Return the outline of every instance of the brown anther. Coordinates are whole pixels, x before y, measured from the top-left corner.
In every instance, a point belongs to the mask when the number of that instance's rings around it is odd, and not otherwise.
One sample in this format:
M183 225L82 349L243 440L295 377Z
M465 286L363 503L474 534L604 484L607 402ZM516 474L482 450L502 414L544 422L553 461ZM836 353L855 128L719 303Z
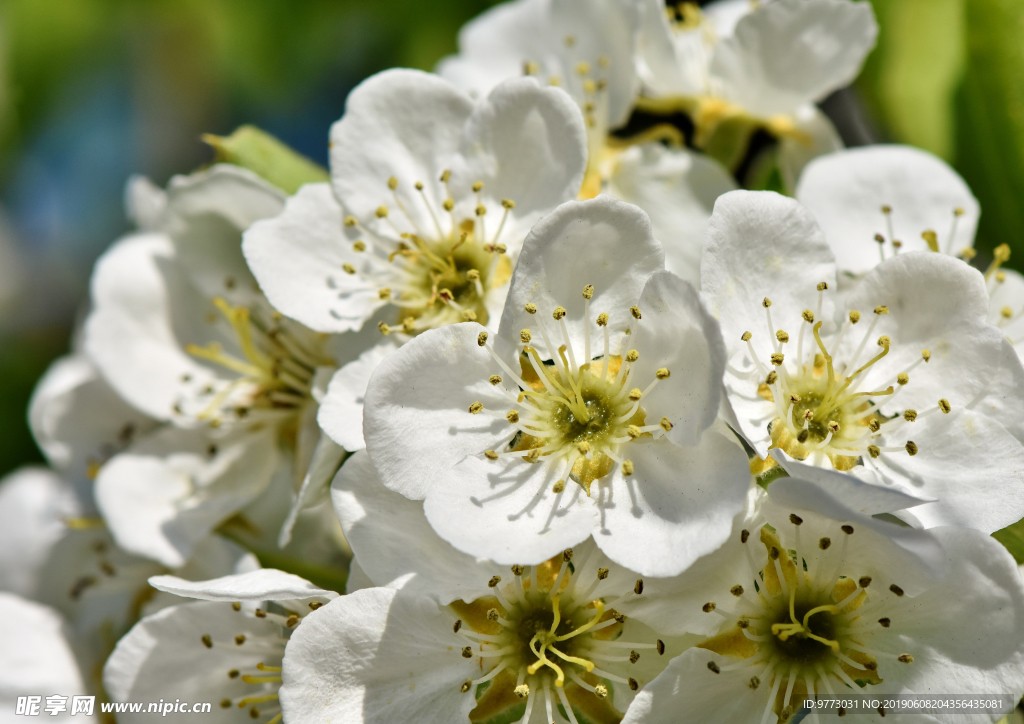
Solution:
M870 671L877 671L877 663L873 661L869 661L864 663L865 668Z
M883 205L881 208L882 213L885 214L890 214L892 211L892 207L888 205Z
M468 412L475 415L480 413L484 408L482 403L478 401L474 401L468 408Z
M568 563L572 561L574 553L573 554L573 549L569 548L564 550L562 554L563 562Z
M798 432L797 439L800 444L805 443L809 438L809 434L810 434L808 429L803 429Z
M511 410L506 414L506 418L509 423L514 424L519 421L519 412L515 410Z
M231 708L232 704L231 700L226 698L221 700L219 704L221 708L226 709Z
M358 252L363 252L366 248L366 244L361 240L357 240L352 244L353 251Z
M478 334L477 340L478 346L485 346L486 342L488 338L488 333L485 331L483 331Z
M911 409L907 409L903 414L904 419L909 422L914 422L917 418L918 414L916 410Z
M607 325L609 320L609 315L606 313L602 313L598 315L596 321L597 325L602 327Z
M804 320L809 323L814 323L814 312L809 309L805 309L801 315Z
M778 560L780 557L780 549L776 546L772 546L769 551L769 557L773 560Z
M831 545L831 541L829 537L824 537L819 540L819 548L822 550L827 550Z
M751 332L747 331L745 331L741 336L741 341L747 342L748 341L752 338L752 336Z
M908 441L905 446L906 451L910 456L914 456L918 453L919 449L916 443L912 441Z
M625 459L621 465L623 476L627 477L632 475L634 471L634 466L631 460Z
M640 320L642 317L640 308L635 305L629 308L632 315L635 319Z
M707 665L709 670L716 674L720 674L720 669L718 665L713 661L709 661Z
M298 614L291 614L286 620L285 624L287 628L291 628L295 626L300 620Z
M706 602L702 608L703 612L708 613L713 612L716 608L716 602Z
M201 636L201 640L204 646L209 649L213 647L213 643L212 638L209 634L205 634Z
M227 672L228 677L232 679L237 679L240 675L240 671L237 669L232 669Z
M658 639L656 642L656 649L659 655L664 655L665 651L665 645L662 640Z
M499 455L496 451L492 450L487 450L484 452L484 456L491 461L495 461L499 459Z
M633 590L636 595L640 595L643 593L644 585L643 579L637 579Z
M500 254L504 254L507 252L507 248L505 244L498 243L493 246L494 253Z
M313 601L308 603L308 607L309 607L311 611L315 611L324 606L325 604L319 601Z
M234 637L234 642L235 640L236 645L240 646L244 644L246 637L244 634L239 634Z
M773 353L771 356L771 361L774 366L781 366L784 361L784 353Z
M740 536L742 545L743 544L745 544L749 538L750 533L749 532L749 531L745 529L741 531L741 536Z
M951 410L951 406L948 400L944 398L939 400L938 405L939 409L945 414L949 414Z
M873 419L868 423L868 427L871 432L878 432L881 426L881 422L877 419Z
M853 526L847 524L841 526L841 530L847 535L851 535L855 532Z
M657 369L655 375L657 380L662 380L666 379L670 377L670 372L668 368L661 368Z
M494 588L502 581L501 576L495 575L489 580L487 584L489 588Z
M789 342L790 337L786 331L780 329L776 333L776 338L779 342L784 344Z
M610 572L608 568L602 567L597 570L597 576L598 580L604 580L608 578Z
M748 683L748 687L753 690L757 689L761 683L759 677L755 676L752 676Z
M877 622L884 628L889 628L891 624L891 620L887 617L880 618Z
M771 371L766 378L766 385L772 385L776 383L778 379L778 375L776 371Z
M463 658L473 658L473 652L472 647L467 646L462 649L461 654Z
M737 584L730 589L730 593L735 596L738 597L742 596L744 592L742 585Z
M794 513L789 515L789 519L791 523L797 526L802 525L803 519Z
M472 687L472 680L467 680L461 684L460 689L460 693L468 693Z
M869 445L867 449L869 456L873 459L878 458L881 452L879 447L875 445Z
M258 608L254 610L254 616L258 618L266 618L267 615L265 611L262 610Z
M532 332L527 328L525 328L520 331L520 339L523 344L528 344L532 339Z
M422 182L418 181L413 184L417 191L421 191L424 189L424 185Z
M344 272L351 275L355 274L357 270L356 270L354 266L348 263L343 263L342 268Z
M628 684L629 688L633 691L637 691L639 687L638 682L632 678L628 678Z
M565 308L561 306L557 306L553 311L552 316L556 321L560 320L566 316L566 312Z
M912 663L914 660L913 656L909 654L903 654L898 657L898 661L902 663Z
M629 659L630 663L634 664L640 659L640 655L636 650L631 650L629 655Z
M904 590L894 583L889 588L890 591L894 593L898 597L902 597L904 594Z
M637 361L639 357L639 353L636 349L632 349L627 352L625 359L626 361L632 363Z

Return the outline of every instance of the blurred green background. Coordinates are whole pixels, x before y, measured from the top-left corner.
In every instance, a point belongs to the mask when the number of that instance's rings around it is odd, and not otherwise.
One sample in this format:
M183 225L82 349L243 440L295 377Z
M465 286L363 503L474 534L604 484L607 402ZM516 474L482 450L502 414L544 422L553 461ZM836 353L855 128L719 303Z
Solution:
M431 69L441 56L454 50L457 28L491 4L489 0L154 0L0 0L0 474L39 457L24 420L32 386L52 359L68 350L75 320L82 314L92 262L111 241L128 229L122 205L124 182L138 172L159 183L208 161L213 154L199 140L201 133L227 134L241 123L257 124L315 160L325 163L328 126L341 115L347 92L365 76L394 65ZM839 93L822 103L850 145L879 141L909 142L935 152L958 168L981 201L980 250L1008 241L1015 251L1012 267L1024 258L1024 0L873 0L881 28L879 44L854 88Z

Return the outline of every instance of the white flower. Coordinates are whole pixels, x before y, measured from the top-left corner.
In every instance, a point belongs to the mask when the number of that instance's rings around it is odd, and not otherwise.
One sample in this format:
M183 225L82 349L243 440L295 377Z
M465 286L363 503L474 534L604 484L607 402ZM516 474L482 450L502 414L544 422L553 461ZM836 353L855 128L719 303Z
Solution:
M928 252L903 253L876 266L847 297L837 297L834 258L811 214L795 201L767 192L732 192L717 202L702 263L703 295L721 325L729 360L724 381L737 426L762 459L773 449L809 464L851 473L870 482L894 486L912 495L939 500L914 509L907 518L929 526L953 522L991 532L1018 520L1024 512L1024 449L1021 445L1019 362L999 330L985 322L988 301L982 275L956 259Z
M48 721L75 722L98 722L99 707L95 707L91 717L80 713L71 718L73 697L87 694L88 690L71 642L68 627L58 612L48 607L8 593L0 592L0 638L4 643L4 653L0 660L0 705L4 714L4 721L16 721L22 718L15 713L19 697L38 696L36 716L45 716ZM47 697L55 694L63 696L64 710L51 714L44 709L48 705Z
M860 276L894 254L909 251L933 251L968 259L973 257L973 243L980 213L979 205L965 182L948 164L928 152L908 146L876 145L842 151L817 158L803 170L795 196L816 218L834 255L839 271Z
M120 641L104 667L103 682L113 701L156 701L211 702L214 721L235 722L242 720L240 709L246 710L246 718L262 724L275 724L282 719L278 699L281 660L290 635L308 613L338 595L318 588L296 576L274 570L261 570L202 582L185 581L172 576L158 576L151 579L152 586L168 593L202 600L169 607L143 619ZM118 714L118 721L145 720L145 711L140 715ZM174 715L171 720L195 718L193 713Z
M439 537L428 524L421 505L386 489L377 479L365 451L347 461L332 485L332 497L369 586L336 601L312 615L294 635L285 655L281 700L286 717L292 722L337 721L348 723L408 721L478 721L500 715L505 721L542 722L619 720L637 690L659 673L682 644L619 614L617 606L642 596L643 578L609 561L590 540L536 566L512 565L511 569L458 552Z
M499 332L492 337L478 324L454 325L419 336L383 361L372 377L365 397L364 431L371 460L384 485L410 498L421 499L433 529L458 549L503 563L538 563L594 534L597 544L612 559L646 575L672 575L723 541L730 520L740 507L750 480L743 455L734 441L710 429L718 410L723 351L716 326L688 284L662 270L662 248L652 237L646 215L635 207L604 196L590 201L566 203L535 226L525 244L513 277Z
M694 145L714 151L716 132L751 135L756 128L763 128L781 141L779 164L787 186L792 189L804 164L815 156L843 147L837 133L825 116L812 105L853 80L875 42L877 27L870 5L842 0L782 0L763 4L734 22L735 12L717 23L705 19L691 2L666 9L660 0L646 0L640 43L639 73L652 98L641 101L640 107L655 111L682 110L689 114L695 125ZM733 139L729 146L734 164L743 158L747 142L737 145Z
M113 246L98 262L92 281L93 309L85 323L84 350L109 385L132 406L164 425L104 465L97 482L96 499L121 546L174 567L190 556L192 545L266 489L277 469L288 471L279 482L299 488L309 473L319 474L322 489L344 453L322 437L315 423L317 402L345 346L341 340L320 335L272 310L247 268L241 252L241 232L257 219L280 212L283 195L251 173L226 165L172 181L164 203L146 217L156 230L126 238ZM284 527L282 544L291 532Z
M715 197L736 187L731 175L713 159L682 149L683 135L669 124L660 124L627 139L610 135L628 122L636 102L639 85L634 66L641 7L635 0L517 0L499 5L467 24L459 34L459 54L442 60L437 73L476 94L484 94L503 80L525 74L566 89L586 119L589 154L587 173L579 198L591 198L603 191L643 208L650 216L656 237L665 243L666 269L695 284L699 281L700 246ZM672 148L662 145L658 140L670 141Z
M716 721L769 723L790 721L805 699L843 699L859 695L882 699L906 694L1019 695L1024 689L1024 584L1010 555L993 539L978 531L950 526L920 531L884 522L845 507L819 487L791 477L772 482L766 499L738 518L728 543L675 579L648 581L644 599L623 610L660 630L701 634L707 638L672 661L665 672L638 694L623 724ZM863 720L883 722L920 721L920 713L910 715L891 709ZM811 712L804 721L843 721L844 710ZM939 712L930 721L964 722L962 713Z

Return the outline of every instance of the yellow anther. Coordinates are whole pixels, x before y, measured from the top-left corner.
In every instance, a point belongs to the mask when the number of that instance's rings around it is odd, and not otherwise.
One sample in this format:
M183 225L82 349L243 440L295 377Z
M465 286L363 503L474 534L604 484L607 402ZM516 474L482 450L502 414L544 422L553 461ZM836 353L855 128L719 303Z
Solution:
M912 441L907 441L905 448L907 452L910 456L915 456L919 449L917 445Z
M773 353L771 356L771 361L773 365L777 366L781 366L784 361L784 353Z
M609 320L609 315L606 313L602 313L598 315L598 316L596 321L597 325L602 327L607 325Z
M801 315L806 322L810 323L814 323L814 312L809 309L805 309Z
M590 64L584 61L582 61L576 64L576 71L580 76L587 75L590 71Z
M833 433L838 433L840 426L837 421L829 421L827 424L827 428Z
M564 42L567 47L573 47L576 42L575 36L569 35L564 38Z
M468 408L468 412L475 415L480 413L484 408L483 404L478 401L474 401Z
M626 361L632 363L637 361L639 357L639 353L636 349L632 349L627 352L625 357Z
M608 695L608 690L606 686L602 684L598 684L598 685L594 687L594 694L599 698L606 698Z
M380 205L375 211L375 216L379 218L384 218L388 216L388 209L385 205Z
M859 311L854 310L849 313L849 319L852 324L856 324L860 321L861 315Z
M498 254L502 254L506 253L507 249L506 245L500 243L493 246L493 251Z
M555 320L560 320L565 317L566 313L565 307L557 306L553 311L552 315Z
M663 430L667 432L671 430L674 427L670 420L666 417L663 417L659 423Z
M506 418L510 424L516 424L519 420L519 412L515 410L511 410L506 414Z
M907 409L903 414L904 419L909 422L914 422L918 416L918 412L913 409Z
M558 494L564 491L565 487L565 480L561 479L553 485L552 490L553 493Z
M874 445L868 445L867 451L871 458L878 458L880 454L880 450L878 446Z
M790 339L788 333L781 329L776 332L776 336L777 340L781 343L788 343Z
M960 252L959 256L965 261L969 262L977 256L976 250L970 247L966 247ZM996 274L997 281L1003 281L1005 278L1005 273L1000 272Z
M487 212L486 206L482 204L478 204L475 208L475 212L476 216L484 216Z
M586 456L590 452L591 448L590 443L586 441L582 441L577 444L577 450L581 455Z
M931 351L927 349L923 349L925 350L922 350L922 357L927 364L930 360L931 356Z
M362 252L366 250L366 245L362 240L358 240L353 243L352 247L354 252Z
M342 268L346 273L351 275L356 273L355 267L348 263L343 263Z
M996 273L995 278L998 283L1003 283L1006 279L1006 273L1001 270ZM971 251L973 252L973 248Z
M897 376L897 383L902 386L903 386L909 383L909 376L905 373L899 373Z
M510 199L501 199L501 206L507 210L511 210L515 208L515 202Z
M378 295L381 300L386 300L390 298L391 294L391 290L388 286L378 291Z
M873 311L877 315L884 315L889 313L888 307L884 305L880 305L875 307Z
M350 215L345 217L344 222L345 227L355 227L358 223L357 219L353 216Z
M877 243L882 244L886 243L885 242L885 238L880 234L874 234L874 239Z
M1009 260L1011 253L1009 245L1004 243L996 247L993 251L993 255L994 261L1000 264L1004 263Z
M932 230L927 230L922 232L921 236L926 242L930 250L934 252L939 252L938 240L936 232Z
M394 190L398 187L398 180L395 176L390 176L387 182L389 189Z
M642 391L638 388L634 388L628 393L628 397L631 401L635 402L640 400L642 396Z
M877 343L878 347L888 348L891 344L891 339L887 335L883 335L878 338Z
M454 201L450 198L446 198L442 203L442 207L447 211L452 211L454 207Z
M592 298L594 293L594 286L591 284L587 284L584 288L582 294L583 298L588 299L588 300Z
M628 436L632 439L637 439L643 434L638 425L630 425L627 429Z
M902 663L912 663L914 660L913 656L909 654L903 654L898 657L898 661Z
M477 321L477 314L474 310L470 309L465 309L461 311L461 316L464 321Z
M631 460L625 459L622 464L622 472L624 476L631 476L634 471L634 466ZM600 578L600 571L599 576Z
M478 334L477 341L478 345L482 347L485 345L488 338L488 334L486 331L482 331Z
M535 304L531 303L527 303L524 307L525 311L531 315L536 313L538 308Z
M502 377L496 374L489 376L488 381L493 385L499 385L502 381Z
M749 341L752 337L752 336L751 332L747 331L745 331L741 336L741 340L745 342Z
M662 380L666 379L670 377L670 372L668 368L662 368L657 369L655 375L658 380Z
M868 423L868 427L871 432L879 432L881 425L880 421L876 419L873 419Z
M528 344L532 339L532 332L527 328L525 328L520 331L520 339L523 344Z
M765 297L762 302L763 307L767 308L771 306L772 304L771 300L767 297Z
M422 182L418 181L414 184L416 190L421 191L424 189L424 185Z
M490 460L495 461L499 459L499 455L496 451L492 450L487 450L483 453L485 457Z
M888 205L883 205L881 208L882 213L885 214L890 214L892 211L892 207Z
M378 323L378 331L385 336L389 335L391 331L390 326L382 321Z
M951 406L948 400L944 398L939 400L938 405L939 409L945 414L949 414L951 410Z
M416 322L415 318L411 317L406 317L402 323L402 327L403 331L407 334L412 334L415 330L415 326Z
M775 371L771 371L766 378L766 385L772 385L776 383L778 379L778 375Z
M484 186L484 183L480 181L477 181L472 184L472 189L474 192L478 192L482 190Z
M440 181L447 184L450 180L451 176L451 171L446 169L442 173L439 178Z
M802 398L799 394L794 393L790 395L790 401L795 404L800 402Z
M467 280L474 282L480 280L481 276L479 270L475 269L471 269L466 272L466 276Z
M529 685L525 683L519 685L514 688L514 694L520 699L526 699L529 697L530 689Z
M820 282L817 286L817 291L824 291L828 289L828 286L826 282Z
M635 305L630 308L631 315L636 319L639 320L641 319L641 311L639 307Z
M530 61L526 61L523 65L523 74L528 76L538 74L540 69L538 64Z
M1008 306L1003 306L1000 311L1001 316L1007 319L1011 318L1013 315L1013 310Z
M500 575L495 575L489 580L487 584L489 588L495 588L500 583L502 579Z

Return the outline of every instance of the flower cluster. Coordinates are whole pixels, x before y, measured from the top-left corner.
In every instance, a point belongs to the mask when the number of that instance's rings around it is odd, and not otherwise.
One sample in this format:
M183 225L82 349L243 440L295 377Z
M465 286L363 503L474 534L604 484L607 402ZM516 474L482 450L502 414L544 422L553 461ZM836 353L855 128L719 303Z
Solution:
M854 79L878 32L869 3L846 0L720 0L705 7L657 0L512 0L471 21L435 74L395 68L363 81L330 131L330 180L312 179L291 196L241 163L218 163L157 188L143 178L128 183L128 210L138 230L115 243L95 265L89 307L71 353L40 380L28 416L50 467L16 471L0 487L0 621L17 654L0 659L0 700L42 685L107 701L211 701L217 721L262 724L786 722L844 717L844 709L805 707L808 701L921 694L1004 697L1011 708L1024 694L1024 583L1012 557L990 534L1024 519L1024 368L1015 346L1024 328L1024 282L1000 246L982 271L972 244L980 208L961 178L941 161L912 147L878 146L847 151L815 102ZM783 192L739 190L738 172L765 141ZM880 706L863 720L908 717ZM961 722L963 713L939 710L930 721Z

